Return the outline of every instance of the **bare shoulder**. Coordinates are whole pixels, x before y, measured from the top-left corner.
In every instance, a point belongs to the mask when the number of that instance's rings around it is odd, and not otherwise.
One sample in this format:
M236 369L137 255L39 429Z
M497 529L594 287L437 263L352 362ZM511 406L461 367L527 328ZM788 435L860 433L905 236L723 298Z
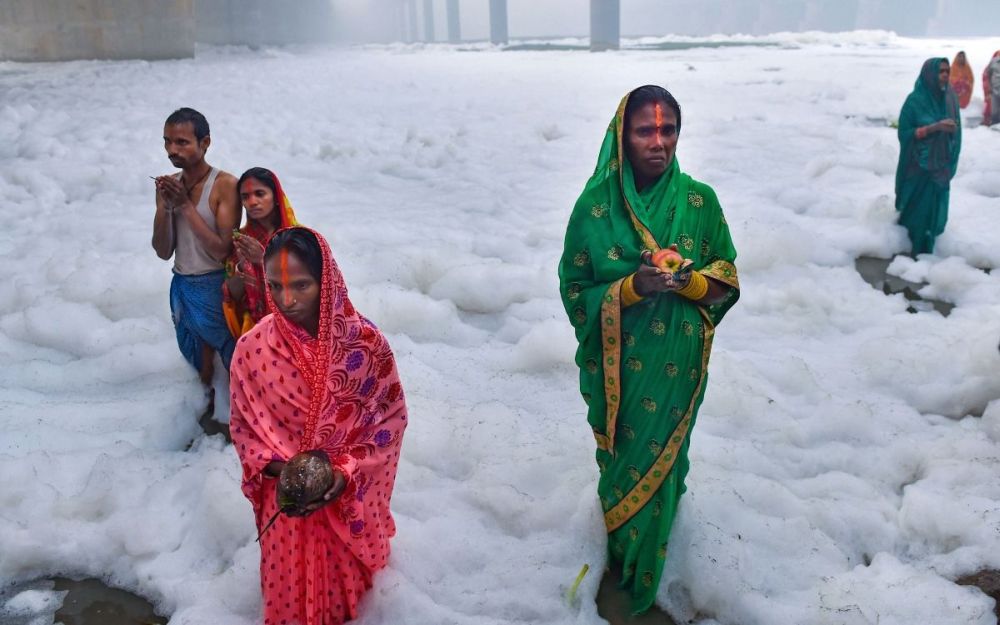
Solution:
M220 189L228 191L236 189L237 179L234 175L226 171L220 170L217 176L213 189Z
M230 203L236 199L237 195L236 189L237 183L236 177L227 172L220 170L218 174L211 190L210 200L217 205L222 202L225 201Z

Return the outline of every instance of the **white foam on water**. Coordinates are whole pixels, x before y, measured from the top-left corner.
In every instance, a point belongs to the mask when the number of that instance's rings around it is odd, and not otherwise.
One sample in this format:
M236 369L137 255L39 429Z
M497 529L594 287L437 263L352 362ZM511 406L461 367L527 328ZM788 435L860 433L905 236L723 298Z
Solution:
M920 294L957 304L950 316L907 312L907 300L872 289L852 268L857 255L892 257L907 245L892 204L897 145L893 121L925 58L965 49L974 68L981 68L1000 40L908 40L883 32L721 37L719 41L776 44L641 52L460 52L448 46L370 46L350 50L201 48L195 60L0 65L0 187L9 215L0 238L4 280L0 281L0 475L0 581L17 582L48 575L95 576L148 597L175 622L254 623L260 611L255 530L235 454L220 437L200 438L197 418L206 403L196 376L177 351L168 309L169 268L150 248L154 175L170 171L159 142L163 119L180 105L201 109L213 126L209 161L234 173L261 164L277 171L301 221L327 234L358 308L386 331L397 355L411 413L393 505L399 528L391 559L363 603L360 623L600 623L593 601L606 559L593 442L577 387L573 334L558 299L556 269L569 212L594 164L606 126L622 94L641 83L666 83L684 107L679 164L718 191L739 252L743 297L718 330L708 392L693 435L691 473L671 539L659 604L674 615L707 624L896 623L993 624L991 598L951 580L983 567L1000 567L995 466L1000 462L999 299L996 279L979 268L1000 266L997 135L985 127L966 127L947 228L935 255L893 261L889 273L927 284ZM20 615L45 613L47 595L14 596L2 609ZM585 562L592 566L571 606L563 596ZM967 117L982 109L978 91Z

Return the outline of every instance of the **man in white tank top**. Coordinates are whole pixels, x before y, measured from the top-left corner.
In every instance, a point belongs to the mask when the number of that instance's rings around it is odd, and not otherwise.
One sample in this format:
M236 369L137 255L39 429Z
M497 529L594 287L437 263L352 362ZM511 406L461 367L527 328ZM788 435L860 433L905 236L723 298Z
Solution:
M209 388L212 382L214 353L218 352L227 370L236 343L228 329L222 310L223 263L232 250L232 231L239 225L240 211L235 176L210 166L204 159L211 141L208 123L202 114L190 108L180 108L167 118L163 132L164 147L172 164L182 170L179 174L156 177L156 201L152 245L158 256L164 260L175 259L170 292L170 304L179 347L184 356L198 372L203 383Z

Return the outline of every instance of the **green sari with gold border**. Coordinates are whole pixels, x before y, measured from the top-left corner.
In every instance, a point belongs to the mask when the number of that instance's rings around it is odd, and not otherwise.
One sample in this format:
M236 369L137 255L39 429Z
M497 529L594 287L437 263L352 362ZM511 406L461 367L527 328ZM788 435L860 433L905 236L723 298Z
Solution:
M623 586L631 589L633 613L643 612L653 605L668 548L668 539L689 464L687 457L690 435L706 387L708 362L715 328L740 295L735 261L736 253L715 191L680 171L676 158L657 182L637 193L629 161L623 157L623 117L628 95L621 102L602 145L596 169L576 204L569 222L559 269L561 297L579 343L576 355L582 393L598 448L596 454L601 476L598 489L609 537L609 555L622 564ZM643 250L655 251L673 244L693 263L693 269L730 287L727 297L715 306L701 306L675 293L660 293L623 309L621 301L622 281L638 268Z

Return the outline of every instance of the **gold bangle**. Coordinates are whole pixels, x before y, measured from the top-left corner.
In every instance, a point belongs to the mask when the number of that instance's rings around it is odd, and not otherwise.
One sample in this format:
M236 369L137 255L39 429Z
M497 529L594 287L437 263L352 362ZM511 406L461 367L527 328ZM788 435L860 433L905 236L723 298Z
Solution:
M687 285L682 288L677 290L676 293L693 301L697 301L705 297L708 291L708 280L701 274L696 271L692 273Z
M621 286L621 301L623 307L628 307L642 300L643 296L639 295L634 288L634 280L635 274L633 273L626 277Z

